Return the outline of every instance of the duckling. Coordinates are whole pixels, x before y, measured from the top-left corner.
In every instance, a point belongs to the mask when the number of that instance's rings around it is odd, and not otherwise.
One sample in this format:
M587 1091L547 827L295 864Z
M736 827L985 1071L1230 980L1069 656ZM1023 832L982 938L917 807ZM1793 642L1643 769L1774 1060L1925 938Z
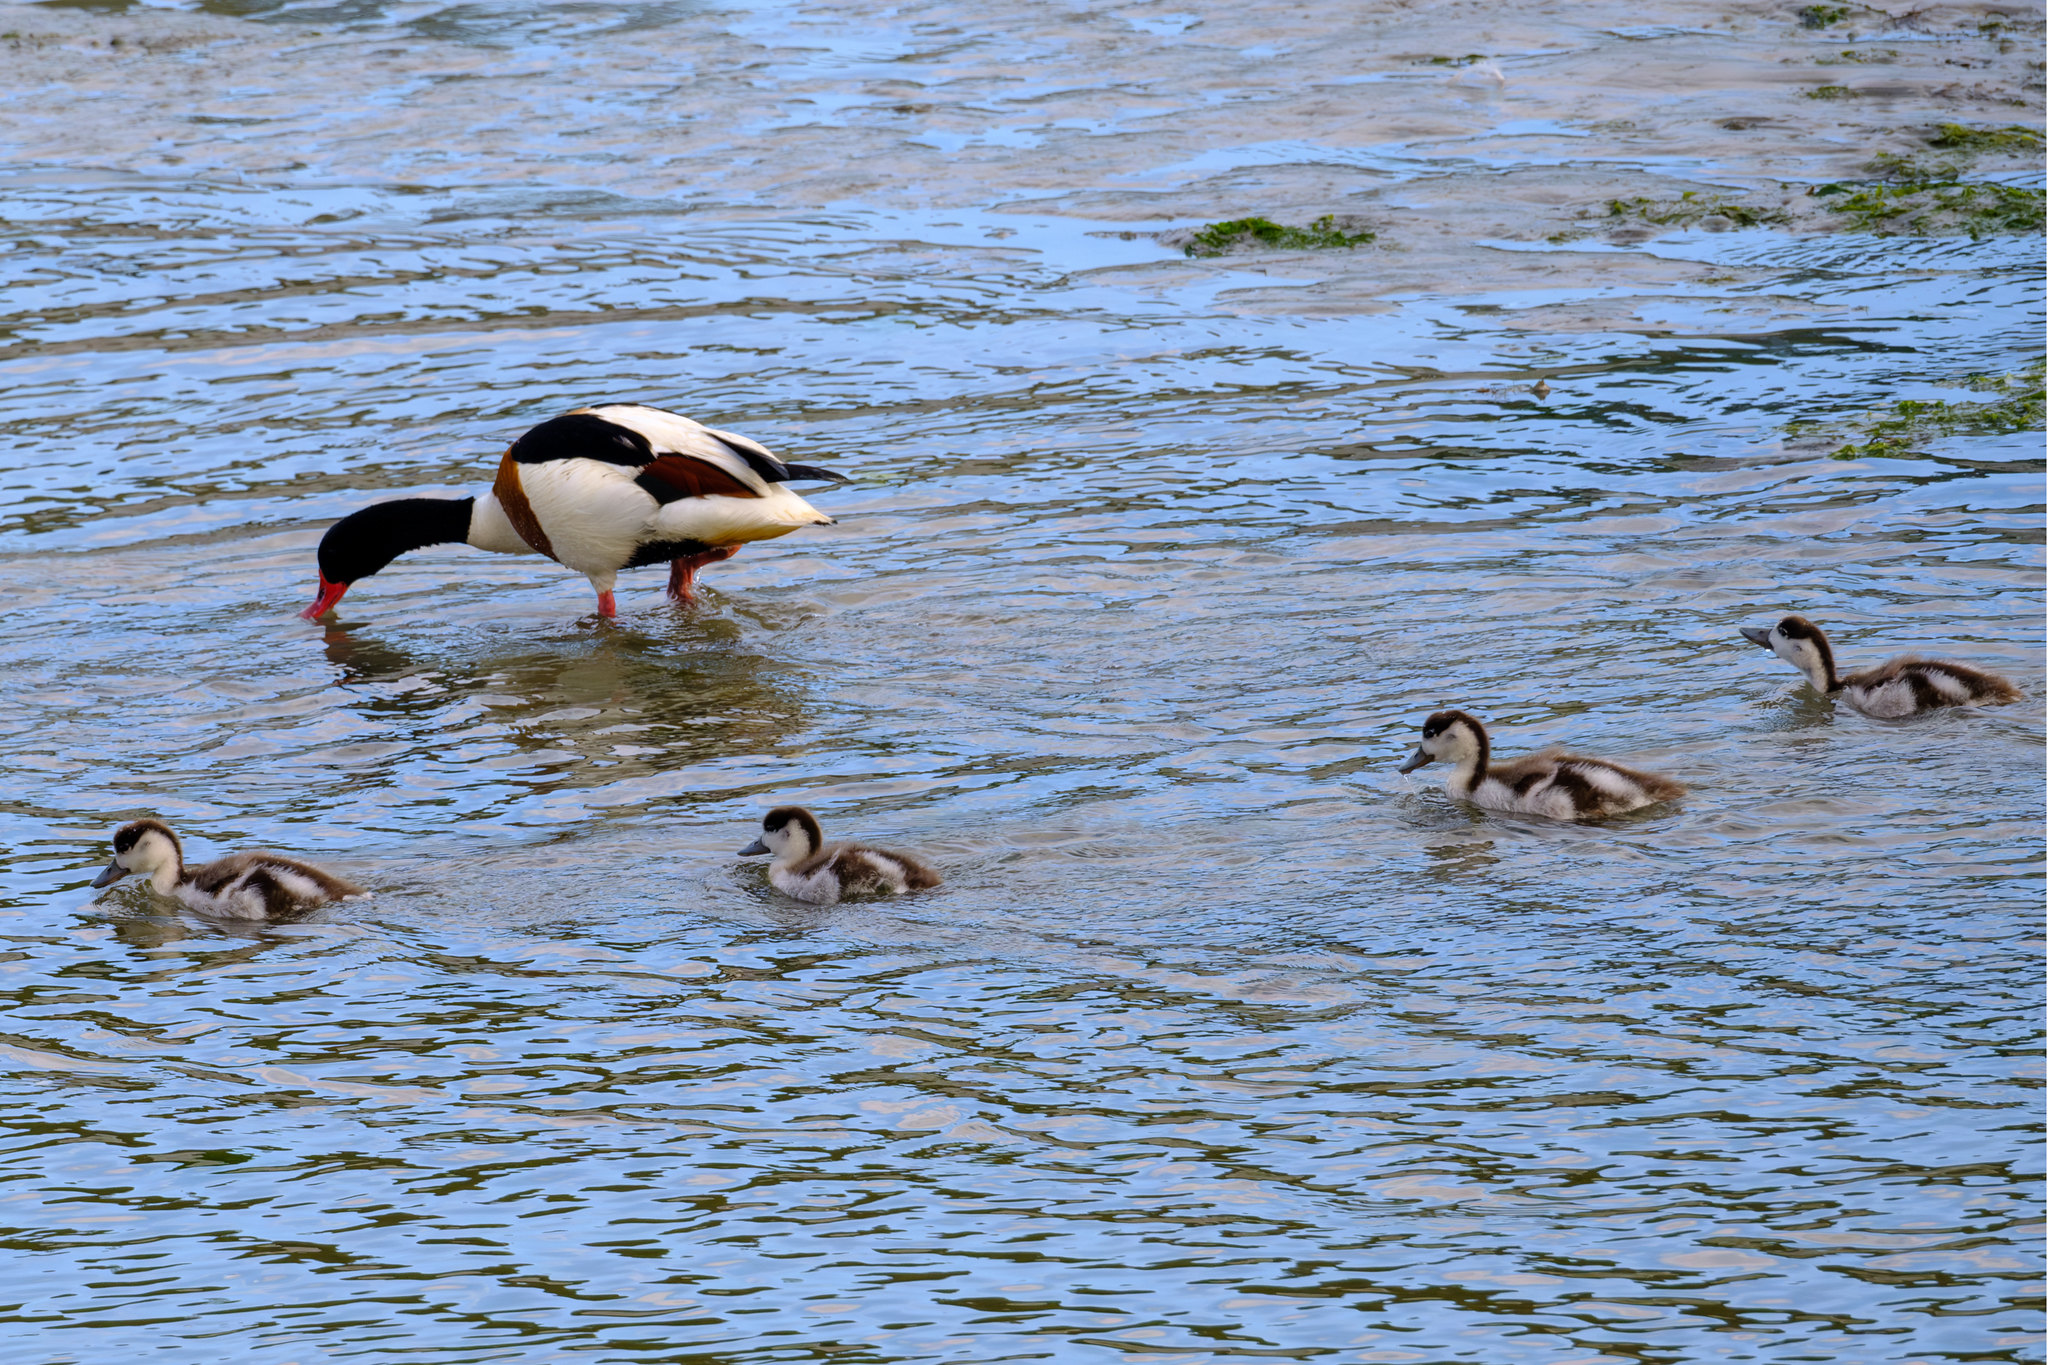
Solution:
M1602 759L1549 750L1502 764L1490 765L1490 740L1482 722L1461 710L1445 710L1432 714L1424 724L1421 743L1400 770L1404 774L1441 759L1454 765L1445 785L1448 795L1489 809L1567 819L1583 819L1621 813L1683 796L1685 787L1668 777L1636 770Z
M1846 676L1838 675L1830 643L1821 629L1802 615L1791 614L1772 627L1741 627L1741 635L1757 646L1768 649L1800 671L1816 691L1839 696L1857 710L1876 718L1901 718L1952 706L2009 703L2020 699L2020 691L2006 679L1974 667L1943 660L1931 660L1904 655Z
M114 859L90 885L103 889L132 872L147 876L154 892L175 898L197 911L247 920L276 917L337 901L364 897L369 893L351 882L296 859L264 850L239 853L196 867L185 866L180 841L168 826L150 818L127 823L114 833Z
M797 900L830 905L845 896L869 894L897 894L933 888L941 884L940 874L910 855L853 844L825 845L818 821L808 810L798 807L777 807L764 816L761 836L739 852L739 856L774 855L768 870L769 882L779 891Z

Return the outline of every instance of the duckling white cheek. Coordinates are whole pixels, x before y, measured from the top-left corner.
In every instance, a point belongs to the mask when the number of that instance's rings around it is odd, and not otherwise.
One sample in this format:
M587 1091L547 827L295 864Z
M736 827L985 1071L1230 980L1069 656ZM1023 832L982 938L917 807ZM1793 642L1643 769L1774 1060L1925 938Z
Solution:
M119 856L118 861L129 871L148 876L154 889L161 894L168 894L176 884L180 870L180 861L174 847L159 834L152 831L143 835L129 851Z
M1444 735L1437 743L1434 756L1441 761L1449 763L1455 768L1462 769L1476 762L1479 748L1466 733L1461 731Z
M1781 659L1791 665L1817 687L1825 687L1825 674L1821 668L1818 653L1808 641L1795 640L1774 632L1771 638L1773 650Z

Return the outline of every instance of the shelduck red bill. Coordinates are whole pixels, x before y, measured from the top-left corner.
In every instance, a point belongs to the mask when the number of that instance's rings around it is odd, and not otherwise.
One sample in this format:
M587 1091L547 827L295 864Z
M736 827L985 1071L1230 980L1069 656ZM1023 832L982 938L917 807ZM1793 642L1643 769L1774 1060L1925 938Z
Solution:
M322 573L319 577L318 594L315 601L301 613L302 619L315 620L333 608L347 591L350 584L330 582Z

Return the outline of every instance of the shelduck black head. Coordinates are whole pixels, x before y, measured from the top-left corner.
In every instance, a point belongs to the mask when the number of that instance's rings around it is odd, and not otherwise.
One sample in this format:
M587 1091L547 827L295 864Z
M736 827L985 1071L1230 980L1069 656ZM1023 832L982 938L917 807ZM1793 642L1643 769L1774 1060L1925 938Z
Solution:
M355 581L378 572L401 554L433 544L465 541L469 535L474 499L407 498L372 504L336 522L324 535L318 550L319 585L316 600L300 614L311 621L332 609Z

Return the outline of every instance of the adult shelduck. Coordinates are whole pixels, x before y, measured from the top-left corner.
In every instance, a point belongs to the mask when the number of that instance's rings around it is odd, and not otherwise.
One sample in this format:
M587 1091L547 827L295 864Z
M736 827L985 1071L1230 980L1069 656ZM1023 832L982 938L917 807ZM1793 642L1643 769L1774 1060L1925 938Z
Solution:
M795 478L847 482L844 476L815 467L788 464L752 439L704 426L686 417L643 405L619 404L577 409L531 428L504 453L491 490L466 499L408 498L371 504L333 524L320 543L318 599L301 614L309 621L332 609L353 583L379 571L404 552L435 544L460 543L499 553L537 552L587 576L596 592L600 616L616 616L614 590L620 569L670 564L669 594L678 601L693 604L696 569L733 556L745 542L775 538L803 526L833 521L784 485Z
M1830 641L1821 629L1805 617L1793 613L1771 627L1741 627L1741 632L1751 643L1771 651L1800 671L1816 691L1841 698L1869 716L1890 719L1911 716L1946 707L2008 703L2020 699L2020 691L2006 679L1981 669L1951 661L1900 656L1873 667L1845 675L1838 673Z
M1598 758L1548 751L1504 763L1492 763L1489 737L1483 724L1467 712L1448 710L1432 714L1424 723L1421 742L1399 771L1406 773L1436 761L1447 761L1452 767L1444 788L1451 797L1493 810L1575 820L1616 814L1681 797L1685 790L1677 781Z

